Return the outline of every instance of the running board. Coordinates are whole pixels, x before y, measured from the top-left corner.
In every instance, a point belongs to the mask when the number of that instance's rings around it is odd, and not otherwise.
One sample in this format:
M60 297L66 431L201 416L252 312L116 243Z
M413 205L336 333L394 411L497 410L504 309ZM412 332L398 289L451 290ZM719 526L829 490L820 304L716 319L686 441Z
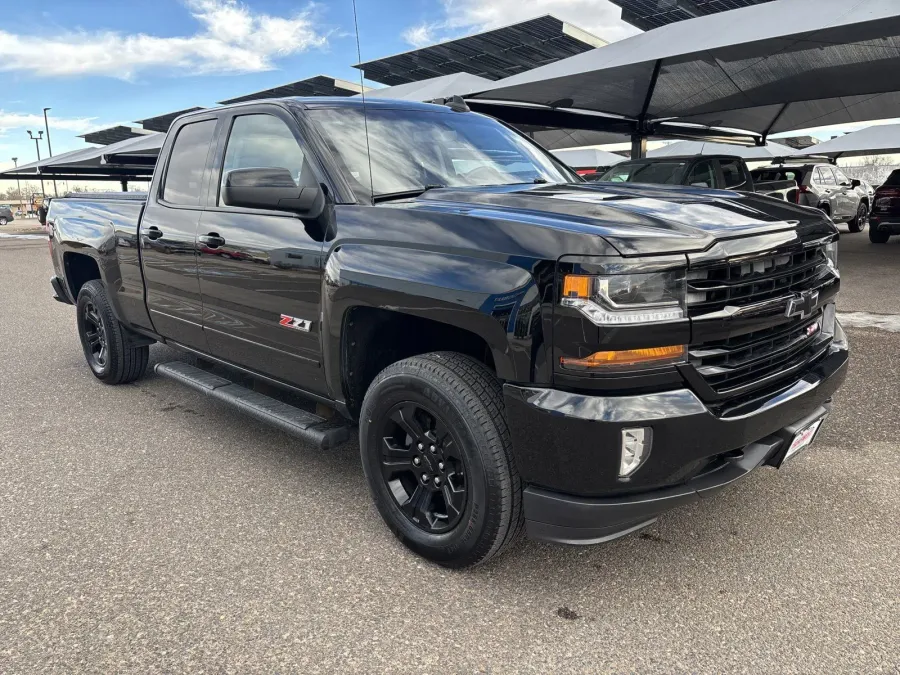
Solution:
M333 422L278 400L236 384L224 378L185 363L176 361L156 364L154 369L157 374L174 380L216 399L232 405L251 417L273 425L321 449L328 449L339 445L350 439L351 429L343 420Z

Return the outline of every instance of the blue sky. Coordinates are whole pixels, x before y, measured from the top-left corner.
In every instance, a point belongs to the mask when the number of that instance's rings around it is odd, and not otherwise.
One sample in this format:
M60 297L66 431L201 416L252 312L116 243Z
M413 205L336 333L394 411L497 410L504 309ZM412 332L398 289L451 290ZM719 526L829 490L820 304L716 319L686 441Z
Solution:
M350 66L357 61L352 0L324 0L313 3L278 0L44 0L34 5L15 0L0 0L0 92L0 170L13 166L10 158L17 155L20 164L35 160L35 144L27 138L26 129L42 129L41 109L49 106L54 155L86 146L77 135L87 131L197 105L211 105L216 101L322 73L358 82L359 72ZM407 50L417 45L493 27L552 12L608 39L620 39L636 31L619 20L619 9L604 0L398 0L357 0L363 61Z

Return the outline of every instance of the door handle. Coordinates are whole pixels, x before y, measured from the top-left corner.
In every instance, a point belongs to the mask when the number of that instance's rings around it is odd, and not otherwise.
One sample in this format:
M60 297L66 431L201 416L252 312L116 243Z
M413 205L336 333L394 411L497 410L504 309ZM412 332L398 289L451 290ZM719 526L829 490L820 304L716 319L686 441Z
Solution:
M206 235L202 235L197 238L203 244L209 248L217 248L225 245L225 239L216 233L213 232Z
M145 235L148 239L153 240L159 239L163 236L163 232L159 228L155 226L150 226L145 233Z

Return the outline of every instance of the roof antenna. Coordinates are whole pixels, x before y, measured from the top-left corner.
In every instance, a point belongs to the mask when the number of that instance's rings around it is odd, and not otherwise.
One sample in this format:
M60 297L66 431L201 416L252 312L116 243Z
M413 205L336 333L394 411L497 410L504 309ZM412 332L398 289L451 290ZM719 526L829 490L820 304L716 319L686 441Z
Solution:
M367 107L364 80L364 71L360 67L360 82L364 116L364 128L366 141L368 165L370 182L370 192L374 204L374 181L372 169L371 152L369 141L367 118ZM352 0L354 25L356 34L356 41L358 57L358 63L362 64L359 29L357 15L356 0Z

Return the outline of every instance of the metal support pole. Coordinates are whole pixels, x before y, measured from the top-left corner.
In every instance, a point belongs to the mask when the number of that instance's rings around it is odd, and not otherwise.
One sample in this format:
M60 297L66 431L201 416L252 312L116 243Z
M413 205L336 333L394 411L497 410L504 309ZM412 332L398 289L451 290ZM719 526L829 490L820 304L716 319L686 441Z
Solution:
M23 197L20 184L20 181L17 175L16 180L19 206L20 210L24 209ZM13 156L12 160L16 169L17 169L17 162L18 158Z
M123 192L127 192L128 190L128 181L126 180L121 180L121 187Z
M52 159L52 150L50 138L50 134L48 121L48 117L47 112L52 108L43 107L43 112L45 123L45 128L47 136L48 150L49 155ZM58 191L57 186L55 178L53 181L54 191L54 196L58 197Z
M646 157L647 151L647 137L642 134L633 134L631 138L631 159L642 159Z

